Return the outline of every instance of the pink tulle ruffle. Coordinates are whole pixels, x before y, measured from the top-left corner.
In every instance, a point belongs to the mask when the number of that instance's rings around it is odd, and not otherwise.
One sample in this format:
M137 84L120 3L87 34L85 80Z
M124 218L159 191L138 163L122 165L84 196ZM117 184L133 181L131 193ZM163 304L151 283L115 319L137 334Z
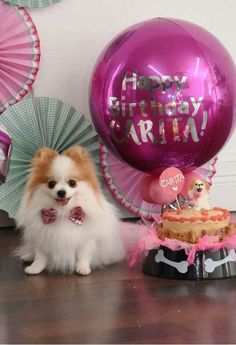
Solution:
M195 256L198 251L210 250L211 251L216 251L222 248L230 249L235 248L236 250L236 234L229 236L219 243L218 236L210 236L206 235L201 238L197 244L193 244L173 239L167 239L161 240L158 236L155 228L142 225L134 224L132 225L128 224L123 226L122 232L123 236L123 240L125 244L128 255L128 261L130 267L134 266L137 262L140 256L145 254L148 250L157 249L161 246L164 246L174 251L180 250L184 250L187 256L187 260L190 265L194 264ZM135 233L132 242L132 238L131 232ZM127 242L127 237L129 239Z

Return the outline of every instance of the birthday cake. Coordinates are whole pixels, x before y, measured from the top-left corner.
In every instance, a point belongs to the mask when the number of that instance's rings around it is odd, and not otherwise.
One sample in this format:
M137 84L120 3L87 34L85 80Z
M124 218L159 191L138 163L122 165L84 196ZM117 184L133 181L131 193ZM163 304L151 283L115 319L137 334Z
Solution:
M175 239L186 242L193 243L197 243L200 237L205 235L214 236L218 235L221 240L225 235L229 234L231 228L229 220L230 218L230 214L228 210L221 208L216 207L208 210L204 209L200 210L191 207L186 209L169 210L165 211L162 215L162 221L157 227L157 231L160 238L162 239L166 238Z

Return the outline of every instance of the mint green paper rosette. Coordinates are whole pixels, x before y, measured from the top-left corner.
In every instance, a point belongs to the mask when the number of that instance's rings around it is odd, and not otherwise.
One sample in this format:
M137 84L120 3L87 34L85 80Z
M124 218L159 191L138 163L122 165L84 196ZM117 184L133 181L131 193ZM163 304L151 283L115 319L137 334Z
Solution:
M45 146L58 151L59 153L72 146L76 145L80 145L86 148L89 152L96 166L99 179L102 180L102 176L99 163L99 140L97 135L91 124L84 118L83 114L77 111L71 106L67 105L60 101L52 98L40 97L33 102L32 98L26 99L8 108L0 118L0 124L6 128L12 137L13 142L13 146L10 164L10 168L5 184L0 186L0 208L6 211L11 218L14 218L23 194L32 159L35 153L40 147Z
M8 4L13 6L17 6L29 8L37 8L46 7L54 4L60 1L61 0L4 0L4 2Z

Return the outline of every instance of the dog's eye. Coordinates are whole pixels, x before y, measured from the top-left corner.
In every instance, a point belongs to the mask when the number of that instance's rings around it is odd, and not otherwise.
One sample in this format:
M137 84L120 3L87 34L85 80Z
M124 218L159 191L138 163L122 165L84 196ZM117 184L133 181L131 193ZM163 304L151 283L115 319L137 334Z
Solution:
M76 186L76 181L74 180L69 180L68 183L69 186L73 188L74 187Z
M56 185L56 181L52 181L54 180L48 182L48 187L49 189L53 189Z

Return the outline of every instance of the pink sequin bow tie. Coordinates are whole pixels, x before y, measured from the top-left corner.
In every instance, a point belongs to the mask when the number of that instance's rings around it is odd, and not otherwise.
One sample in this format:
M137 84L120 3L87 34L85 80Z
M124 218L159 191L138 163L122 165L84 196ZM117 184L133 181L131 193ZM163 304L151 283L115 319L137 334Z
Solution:
M78 225L79 225L83 224L84 218L84 212L82 208L78 206L78 207L73 208L70 212L68 219L72 222ZM47 209L42 209L41 212L41 217L44 224L49 224L55 222L57 218L57 213L55 209L51 208Z

